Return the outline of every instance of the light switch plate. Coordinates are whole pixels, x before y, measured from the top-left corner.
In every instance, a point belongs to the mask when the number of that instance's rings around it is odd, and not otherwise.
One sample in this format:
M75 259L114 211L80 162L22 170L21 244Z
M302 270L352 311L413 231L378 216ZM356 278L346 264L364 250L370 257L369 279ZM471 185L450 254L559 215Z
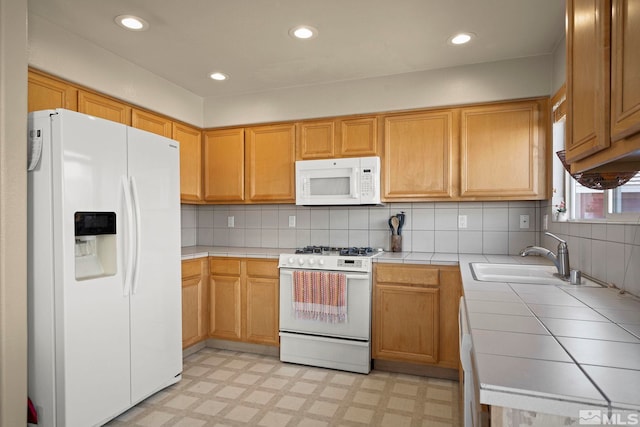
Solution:
M461 229L466 229L468 225L467 219L467 215L459 215L458 218L458 228Z
M235 217L233 216L228 216L228 220L227 222L228 228L234 228L235 226Z
M520 215L520 229L529 229L530 227L530 216L525 214L526 215Z
M291 228L295 228L296 224L296 216L294 215L289 215L288 218L288 227Z

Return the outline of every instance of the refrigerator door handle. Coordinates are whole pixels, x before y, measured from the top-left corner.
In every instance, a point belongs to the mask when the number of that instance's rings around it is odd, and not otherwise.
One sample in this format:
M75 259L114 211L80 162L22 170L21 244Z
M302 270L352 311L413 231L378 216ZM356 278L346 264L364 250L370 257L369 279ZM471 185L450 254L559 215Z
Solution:
M133 210L130 187L127 177L123 175L122 180L123 192L124 196L126 213L126 224L128 233L123 237L125 241L125 252L126 254L124 270L123 296L129 296L131 289L131 285L133 270L133 263L134 259L133 246L131 227L133 227Z
M140 200L137 189L136 181L134 176L130 176L131 183L131 187L133 198L133 203L135 214L135 257L133 265L132 295L135 295L139 287L138 284L138 280L140 267L141 249L141 223Z

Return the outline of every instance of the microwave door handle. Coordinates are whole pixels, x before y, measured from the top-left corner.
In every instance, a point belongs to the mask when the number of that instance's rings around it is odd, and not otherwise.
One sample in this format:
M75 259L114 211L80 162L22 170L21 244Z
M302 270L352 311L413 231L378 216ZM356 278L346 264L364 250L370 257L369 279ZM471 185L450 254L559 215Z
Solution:
M353 184L352 187L351 198L356 199L360 198L359 197L359 191L358 187L359 177L359 168L355 167L352 172L352 178L351 180Z

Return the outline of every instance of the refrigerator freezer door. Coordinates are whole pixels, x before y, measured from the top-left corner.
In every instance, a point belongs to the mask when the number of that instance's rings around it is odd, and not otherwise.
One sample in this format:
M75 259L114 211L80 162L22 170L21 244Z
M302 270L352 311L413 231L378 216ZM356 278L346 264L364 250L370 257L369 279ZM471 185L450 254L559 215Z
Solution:
M137 402L172 383L178 381L182 368L181 335L181 287L180 262L179 147L175 141L133 128L128 128L128 169L136 220L136 257L131 297L131 326L132 402Z
M129 299L123 295L123 229L123 189L120 178L126 174L126 126L69 111L60 110L57 115L52 116L53 142L53 201L54 247L52 256L56 261L55 295L57 398L64 409L58 416L58 426L85 426L98 424L130 407L129 312ZM79 281L75 277L75 260L74 213L83 211L116 212L116 271L114 275Z

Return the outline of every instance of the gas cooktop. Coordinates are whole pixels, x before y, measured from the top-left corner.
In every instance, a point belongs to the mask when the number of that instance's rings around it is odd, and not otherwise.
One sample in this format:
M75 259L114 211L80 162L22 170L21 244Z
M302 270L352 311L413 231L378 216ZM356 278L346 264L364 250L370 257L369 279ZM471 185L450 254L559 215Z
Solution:
M370 247L340 247L318 246L307 246L303 248L298 248L295 250L295 254L306 254L334 256L338 255L341 256L358 256L371 257L379 252Z

